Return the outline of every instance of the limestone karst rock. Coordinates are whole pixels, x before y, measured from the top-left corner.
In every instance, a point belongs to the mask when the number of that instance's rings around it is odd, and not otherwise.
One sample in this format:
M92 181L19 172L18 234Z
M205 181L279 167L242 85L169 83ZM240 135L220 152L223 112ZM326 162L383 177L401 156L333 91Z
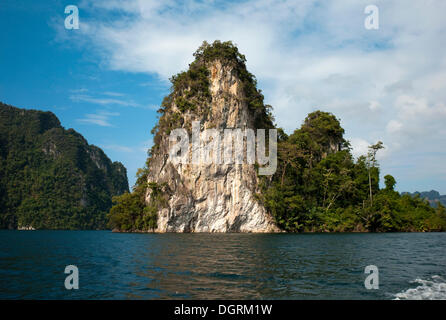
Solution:
M217 41L210 45L205 42L195 54L196 59L190 66L189 70L171 78L173 85L171 94L165 98L160 111L161 115L158 125L155 129L155 144L151 151L151 156L148 161L148 169L147 182L161 186L167 202L158 209L157 232L276 232L280 231L276 226L273 219L266 211L263 205L256 199L255 194L260 191L258 185L257 166L253 164L220 164L206 163L194 164L174 163L169 155L169 133L176 128L185 128L190 136L193 121L200 121L201 129L214 128L223 135L224 129L231 128L269 129L273 127L271 116L268 108L263 103L263 95L256 88L255 78L247 71L244 58L232 43L222 43ZM146 202L150 203L152 194L149 187L146 196Z

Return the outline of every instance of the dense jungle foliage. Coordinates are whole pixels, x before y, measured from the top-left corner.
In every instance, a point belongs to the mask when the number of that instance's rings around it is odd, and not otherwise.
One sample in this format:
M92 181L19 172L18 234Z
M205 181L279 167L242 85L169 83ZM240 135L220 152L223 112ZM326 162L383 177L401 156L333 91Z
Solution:
M111 162L101 149L88 143L81 135L72 129L65 130L54 113L31 110L24 110L0 103L0 228L71 229L105 229L107 221L106 216L112 205L112 196L119 195L128 190L128 181L125 167L119 162Z
M272 177L261 177L261 192L258 197L274 217L280 228L292 232L339 232L362 231L380 232L403 231L446 231L446 209L440 202L436 208L432 208L427 200L406 194L400 194L394 190L397 181L390 175L384 175L385 188L380 189L379 184L380 169L375 155L383 147L381 141L369 147L369 153L355 160L352 155L349 144L343 137L344 132L338 119L330 113L317 111L308 115L301 128L296 130L289 136L279 129L278 154L278 169Z

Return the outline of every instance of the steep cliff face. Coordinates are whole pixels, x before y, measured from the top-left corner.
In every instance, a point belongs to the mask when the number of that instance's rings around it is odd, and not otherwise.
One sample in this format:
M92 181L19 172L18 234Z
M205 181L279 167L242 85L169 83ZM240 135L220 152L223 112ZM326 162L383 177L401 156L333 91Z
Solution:
M0 103L0 228L19 229L106 229L106 214L112 205L112 197L128 191L128 181L125 167L120 162L112 162L100 148L88 144L84 137L72 129L65 130L53 113L34 110L24 110Z
M161 186L167 202L158 210L157 232L275 232L280 230L275 226L272 218L254 195L259 192L257 170L255 165L246 163L241 164L191 163L175 163L169 155L169 148L173 147L168 134L175 128L185 128L190 136L193 121L200 121L200 129L216 129L223 140L224 130L230 128L272 128L272 122L267 109L263 104L263 96L255 87L255 79L246 70L244 59L232 45L226 43L209 45L205 44L196 54L196 61L190 66L190 70L173 78L173 91L163 102L159 124L155 137L155 145L148 163L148 182ZM145 201L150 204L152 192L149 188ZM223 155L223 141L218 144L218 152ZM200 152L206 146L206 139L198 147ZM190 138L190 149L189 160L191 160L193 146Z

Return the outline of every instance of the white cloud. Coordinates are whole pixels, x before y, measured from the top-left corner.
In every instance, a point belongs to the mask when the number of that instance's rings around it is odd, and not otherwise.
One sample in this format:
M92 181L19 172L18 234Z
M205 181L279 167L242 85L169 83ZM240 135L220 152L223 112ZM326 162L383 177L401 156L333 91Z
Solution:
M108 92L104 92L103 94L109 96L117 97L121 97L125 95L122 93L117 92L113 92L107 91Z
M368 146L370 146L372 144L367 141L363 139L359 138L351 138L350 141L352 149L352 153L355 158L359 158L358 157L367 155L368 151Z
M81 94L74 94L76 95L71 95L69 96L70 100L74 101L75 102L85 102L94 104L105 105L117 105L129 107L131 107L148 108L140 104L130 100L130 101L123 100L112 98L99 98Z
M387 126L388 133L397 134L398 140L413 143L419 140L424 144L423 147L429 145L435 141L432 147L437 146L444 146L444 141L446 130L444 123L446 123L446 105L442 102L435 102L429 103L427 99L407 95L397 96L395 103L396 114L394 119L390 121Z
M118 145L114 144L112 145L106 145L102 147L103 149L116 151L118 152L122 152L129 153L134 152L134 149L130 147L126 146Z
M109 127L113 125L109 122L110 117L118 116L121 114L114 112L100 111L94 114L85 114L84 118L79 119L75 120L80 123L92 124L104 127Z
M398 121L394 120L391 120L387 125L386 129L390 134L395 133L399 131L402 127L402 123Z

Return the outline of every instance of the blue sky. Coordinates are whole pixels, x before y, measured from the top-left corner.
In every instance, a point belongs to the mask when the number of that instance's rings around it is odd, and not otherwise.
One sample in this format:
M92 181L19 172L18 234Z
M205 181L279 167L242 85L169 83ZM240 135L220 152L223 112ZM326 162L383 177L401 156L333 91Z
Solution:
M112 160L123 162L128 169L129 181L133 185L136 169L144 164L146 157L146 150L151 144L150 130L156 122L156 110L164 95L168 94L169 86L167 81L160 81L158 76L145 73L133 73L109 70L98 62L93 53L65 42L58 42L53 24L55 18L60 17L63 21L66 2L60 1L8 1L0 6L0 37L2 44L0 51L0 101L19 107L53 111L57 115L65 128L73 128L82 134L90 143L100 146Z
M156 110L169 90L168 77L186 68L193 58L192 54L203 40L233 40L248 59L248 67L257 77L267 103L273 105L278 125L290 132L300 125L308 112L318 109L332 112L339 117L356 156L366 153L368 145L382 139L386 148L379 156L382 174L392 173L398 181L397 189L401 191L429 190L434 189L446 194L446 105L446 59L444 55L446 23L443 15L446 10L446 1L414 1L409 5L403 0L374 1L380 11L380 29L367 31L364 27L364 8L371 2L359 0L318 1L314 0L286 1L257 0L235 1L119 1L115 0L49 1L2 1L0 5L0 101L19 107L53 111L58 116L64 127L77 129L90 143L100 146L112 160L124 162L132 186L137 168L143 166L151 139L150 131L157 119ZM80 30L65 30L64 25L64 7L71 4L79 6Z

